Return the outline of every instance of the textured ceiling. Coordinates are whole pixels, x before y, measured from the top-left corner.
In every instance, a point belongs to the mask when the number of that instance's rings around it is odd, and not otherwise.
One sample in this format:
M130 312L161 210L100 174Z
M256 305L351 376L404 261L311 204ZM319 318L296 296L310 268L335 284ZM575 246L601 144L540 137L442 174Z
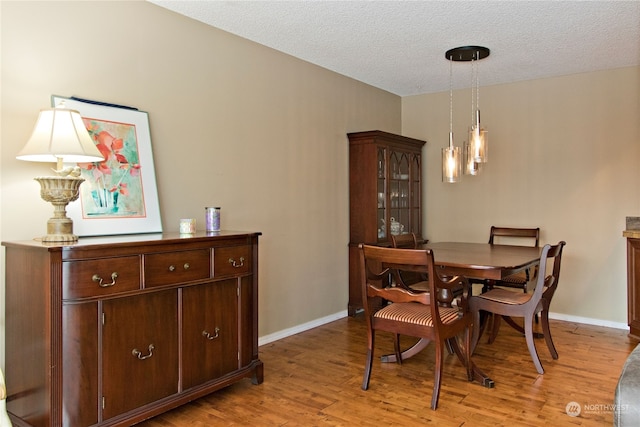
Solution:
M445 58L445 51L457 46L480 45L491 49L491 55L478 63L481 86L623 67L640 65L640 0L632 1L177 1L149 0L155 4L210 25L401 96L447 91L449 87L449 62ZM469 87L471 83L471 68L468 62L453 63L453 88Z

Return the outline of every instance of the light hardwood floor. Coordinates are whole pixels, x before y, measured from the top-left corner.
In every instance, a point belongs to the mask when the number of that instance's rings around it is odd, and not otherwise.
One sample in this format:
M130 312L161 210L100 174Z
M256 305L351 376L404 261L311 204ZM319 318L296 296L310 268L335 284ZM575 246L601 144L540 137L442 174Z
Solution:
M433 384L434 350L432 344L420 354L400 365L374 362L369 391L360 390L366 350L366 326L362 314L353 318L349 317L260 347L260 357L265 365L265 383L256 386L245 380L140 424L145 427L208 426L406 426L430 424L441 426L595 426L612 425L614 390L625 359L638 343L622 330L551 320L551 328L560 359L552 360L543 340L535 340L546 373L538 376L529 355L524 338L504 323L496 341L489 346L484 336L474 355L474 360L495 382L495 388L489 389L467 381L464 369L455 356L446 355L438 410L434 411L429 408ZM394 351L390 335L379 333L376 339L376 355ZM567 416L566 407L571 401L581 405L581 414L577 417ZM406 338L407 346L413 340Z

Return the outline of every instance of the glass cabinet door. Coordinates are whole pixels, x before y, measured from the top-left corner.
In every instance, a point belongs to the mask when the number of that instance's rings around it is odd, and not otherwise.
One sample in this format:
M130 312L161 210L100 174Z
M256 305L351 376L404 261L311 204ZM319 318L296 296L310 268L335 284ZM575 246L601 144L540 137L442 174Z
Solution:
M422 194L421 189L421 157L418 155L412 155L410 170L410 179L409 183L410 187L409 203L410 211L409 215L410 219L410 227L408 231L416 234L419 238L422 237L422 229L421 224L422 220L421 215L421 208L422 204L421 199Z
M419 154L391 150L384 146L378 146L377 154L377 242L389 242L390 234L399 235L413 232L421 238L421 159Z
M386 168L387 164L386 157L387 150L383 147L378 147L378 152L377 157L378 157L377 188L377 236L378 242L385 241L387 240L388 232L386 224L387 193L386 188Z

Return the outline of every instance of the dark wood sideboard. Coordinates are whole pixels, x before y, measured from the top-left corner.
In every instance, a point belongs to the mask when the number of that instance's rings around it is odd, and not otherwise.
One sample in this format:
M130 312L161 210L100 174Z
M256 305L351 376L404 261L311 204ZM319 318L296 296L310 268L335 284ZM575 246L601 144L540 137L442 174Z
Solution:
M73 244L47 246L37 241L2 242L6 249L6 359L7 409L15 426L129 426L246 378L259 385L263 380L263 365L258 356L258 232L221 232L213 236L203 232L186 236L175 233L83 238Z

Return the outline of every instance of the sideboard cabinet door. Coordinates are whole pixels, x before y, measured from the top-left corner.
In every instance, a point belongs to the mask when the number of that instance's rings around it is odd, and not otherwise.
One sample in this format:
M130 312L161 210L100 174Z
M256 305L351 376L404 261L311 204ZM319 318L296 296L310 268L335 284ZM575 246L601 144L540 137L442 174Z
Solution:
M183 389L188 389L224 375L238 369L238 279L228 279L217 282L183 289L182 302L183 321L182 325L183 357L182 369L183 377Z
M177 290L172 290L104 301L103 306L103 348L102 352L103 364L103 394L102 398L103 418L107 419L178 392L178 379Z
M99 346L98 339L98 302L88 302L79 304L64 304L62 309L63 317L63 352L66 356L62 358L63 366L63 426L88 426L98 423L98 373L99 365L98 350Z

